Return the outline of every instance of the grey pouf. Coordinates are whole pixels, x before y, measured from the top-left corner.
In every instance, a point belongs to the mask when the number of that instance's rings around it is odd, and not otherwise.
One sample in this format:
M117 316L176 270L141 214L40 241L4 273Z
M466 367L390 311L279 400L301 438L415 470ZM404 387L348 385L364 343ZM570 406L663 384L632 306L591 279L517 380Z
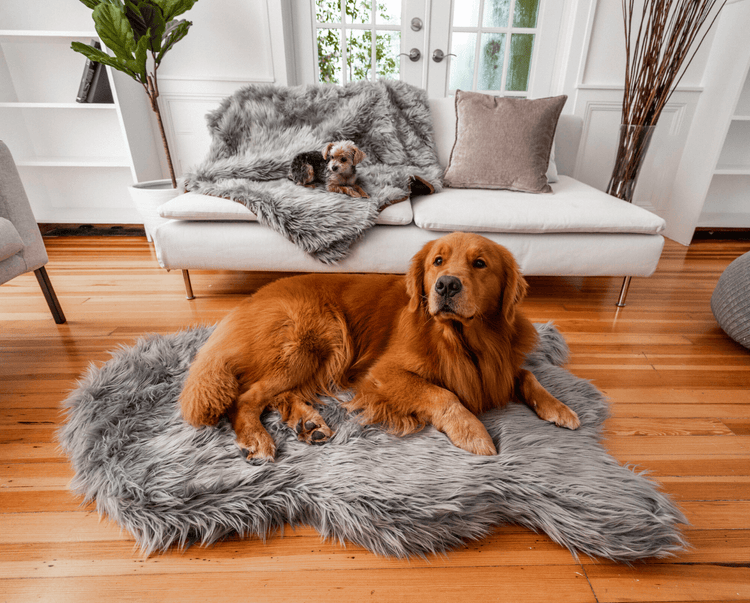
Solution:
M750 349L750 251L734 260L726 269L720 277L711 299L711 309L720 327L734 340L745 347Z

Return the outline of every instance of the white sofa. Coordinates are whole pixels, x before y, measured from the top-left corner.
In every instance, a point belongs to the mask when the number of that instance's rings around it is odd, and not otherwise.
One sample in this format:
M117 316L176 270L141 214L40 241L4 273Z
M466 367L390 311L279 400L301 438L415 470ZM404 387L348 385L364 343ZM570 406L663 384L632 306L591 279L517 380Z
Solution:
M193 193L181 195L158 208L161 219L150 227L160 265L168 270L183 270L188 300L193 298L189 269L255 271L405 273L411 257L427 242L451 231L475 231L507 247L515 256L524 275L626 276L618 304L623 305L631 276L649 276L655 271L663 246L663 219L640 207L617 199L572 178L583 125L576 116L561 115L556 132L553 157L548 174L554 194L533 194L500 190L452 189L394 204L381 212L377 225L352 247L350 256L336 265L326 265L310 257L278 233L258 223L253 213L240 203ZM455 113L451 99L430 100L439 160L443 166L447 164L455 137Z

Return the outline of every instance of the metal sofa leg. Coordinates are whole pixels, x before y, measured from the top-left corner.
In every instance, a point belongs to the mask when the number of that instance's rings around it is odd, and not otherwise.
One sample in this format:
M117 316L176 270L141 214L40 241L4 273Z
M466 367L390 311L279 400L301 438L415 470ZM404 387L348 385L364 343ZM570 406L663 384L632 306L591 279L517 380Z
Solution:
M34 271L47 303L56 324L63 324L66 322L66 318L44 266Z
M616 306L621 307L625 307L626 305L625 300L627 296L632 277L628 276L624 278L618 302L617 301Z
M186 293L186 297L189 301L195 299L192 288L189 272L187 269L182 269L182 273L184 281Z

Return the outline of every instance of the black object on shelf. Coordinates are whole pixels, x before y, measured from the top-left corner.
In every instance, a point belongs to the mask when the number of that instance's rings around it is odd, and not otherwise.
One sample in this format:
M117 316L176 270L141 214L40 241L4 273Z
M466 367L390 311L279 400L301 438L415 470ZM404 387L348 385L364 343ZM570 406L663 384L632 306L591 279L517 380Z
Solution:
M87 59L76 99L80 103L114 103L113 97L108 77L104 65ZM94 48L101 49L100 43L92 39L91 44Z

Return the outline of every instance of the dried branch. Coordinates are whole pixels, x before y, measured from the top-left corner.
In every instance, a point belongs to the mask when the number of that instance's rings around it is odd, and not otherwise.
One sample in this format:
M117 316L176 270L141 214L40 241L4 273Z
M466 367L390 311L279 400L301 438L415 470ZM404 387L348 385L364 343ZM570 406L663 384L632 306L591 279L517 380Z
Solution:
M664 108L671 97L727 0L642 0L642 10L636 10L636 0L622 0L626 58L625 81L622 115L622 128L613 172L607 192L619 198L631 201L638 173L655 126Z

